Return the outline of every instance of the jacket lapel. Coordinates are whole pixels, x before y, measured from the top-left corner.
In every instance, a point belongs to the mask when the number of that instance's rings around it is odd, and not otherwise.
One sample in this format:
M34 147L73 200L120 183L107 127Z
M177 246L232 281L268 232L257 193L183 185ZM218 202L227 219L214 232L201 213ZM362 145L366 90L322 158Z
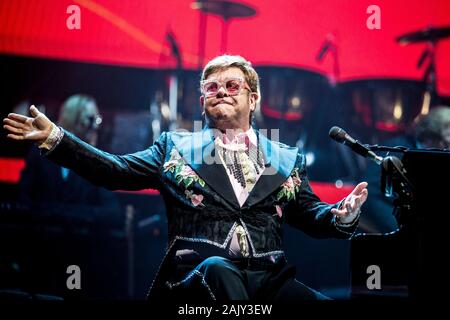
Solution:
M219 155L215 152L215 148L213 130L206 127L204 130L192 133L174 132L172 135L172 141L182 157L186 162L208 185L236 208L240 208L239 204L225 169L220 159Z
M257 182L243 206L244 207L249 207L262 200L281 186L289 176L294 168L296 161L298 152L298 148L290 147L286 148L282 148L277 144L268 139L258 131L259 140L259 144L265 157L265 169Z
M226 200L239 210L239 204L225 169L220 159L219 155L215 152L215 148L213 130L206 128L201 131L192 133L174 132L171 136L175 146L186 162L206 183ZM259 137L259 144L264 155L265 169L250 194L243 206L244 207L249 207L262 200L276 190L289 176L294 168L297 158L298 148L290 147L286 148L282 148L277 144L268 139L260 132L256 132Z

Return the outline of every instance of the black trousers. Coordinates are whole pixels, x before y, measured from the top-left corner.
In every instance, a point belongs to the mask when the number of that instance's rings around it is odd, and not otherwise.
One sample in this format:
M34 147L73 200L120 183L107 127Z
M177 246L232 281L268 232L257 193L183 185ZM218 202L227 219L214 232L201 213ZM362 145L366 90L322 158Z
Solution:
M281 301L324 300L329 298L301 283L295 279L295 267L285 262L263 266L245 263L247 260L234 261L220 256L213 256L206 259L197 265L181 264L177 266L178 281L165 283L179 301L214 301L247 300L269 301L274 302Z

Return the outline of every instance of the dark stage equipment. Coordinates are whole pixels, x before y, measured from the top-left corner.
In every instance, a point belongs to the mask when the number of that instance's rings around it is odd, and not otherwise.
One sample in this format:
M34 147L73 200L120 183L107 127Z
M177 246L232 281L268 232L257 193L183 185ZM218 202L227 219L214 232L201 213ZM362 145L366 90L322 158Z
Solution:
M439 150L411 150L399 148L395 148L397 152L403 152L402 159L390 156L383 159L382 165L381 186L383 194L394 199L394 214L399 226L398 230L385 234L359 234L352 239L351 256L352 284L352 297L356 299L371 298L398 298L439 299L439 294L445 287L447 273L445 261L446 229L450 221L448 214L448 188L445 187L450 178L449 172L450 152ZM381 288L369 288L367 281L374 266L379 269L381 280ZM376 146L374 150L384 150L395 149Z

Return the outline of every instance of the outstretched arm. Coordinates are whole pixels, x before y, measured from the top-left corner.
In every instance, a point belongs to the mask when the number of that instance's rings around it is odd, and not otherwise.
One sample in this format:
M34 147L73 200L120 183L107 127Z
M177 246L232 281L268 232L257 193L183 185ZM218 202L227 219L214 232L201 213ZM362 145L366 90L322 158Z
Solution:
M51 152L44 153L49 159L62 166L69 168L96 185L105 187L112 190L116 189L135 190L150 188L160 189L160 170L164 161L166 142L166 134L163 134L155 144L146 150L122 156L114 155L100 150L81 140L69 132L59 128L64 135ZM10 132L7 136L12 139L33 141L40 146L47 144L50 135L55 126L47 117L31 105L30 110L32 117L28 117L13 113L9 114L4 120L4 128Z
M296 199L288 205L286 215L287 223L297 228L314 237L321 238L327 237L348 238L352 235L356 228L361 206L367 198L366 182L361 183L342 201L336 204L329 204L321 201L311 188L306 171L306 165L304 156L300 156L298 175L300 181L300 190L296 195Z
M351 224L358 218L362 204L367 200L368 194L367 186L368 186L367 182L360 182L354 189L345 199L342 203L339 208L334 208L330 210L336 217L338 221L342 224Z

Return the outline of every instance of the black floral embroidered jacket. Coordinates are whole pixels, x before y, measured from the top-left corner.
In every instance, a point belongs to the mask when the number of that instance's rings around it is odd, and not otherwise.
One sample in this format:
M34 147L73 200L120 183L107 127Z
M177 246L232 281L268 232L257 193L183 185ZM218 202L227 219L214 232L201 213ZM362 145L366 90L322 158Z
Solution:
M283 254L282 235L282 224L287 223L314 237L350 238L356 227L356 223L349 227L344 227L337 225L330 210L340 203L332 205L322 202L311 190L306 173L305 157L298 153L298 149L276 142L271 141L257 131L259 145L264 156L265 170L257 182L243 206L240 207L224 167L214 149L214 137L211 129L206 128L202 131L192 133L170 132L163 133L157 142L146 150L126 155L115 155L96 149L65 130L63 139L52 151L45 154L49 159L63 166L71 169L94 184L113 190L136 190L150 188L159 190L165 201L167 211L169 243L165 260L172 259L176 242L199 242L219 250L227 247L234 229L239 224L243 226L248 234L252 257L257 258L277 254ZM166 281L159 276L157 276L157 283Z

